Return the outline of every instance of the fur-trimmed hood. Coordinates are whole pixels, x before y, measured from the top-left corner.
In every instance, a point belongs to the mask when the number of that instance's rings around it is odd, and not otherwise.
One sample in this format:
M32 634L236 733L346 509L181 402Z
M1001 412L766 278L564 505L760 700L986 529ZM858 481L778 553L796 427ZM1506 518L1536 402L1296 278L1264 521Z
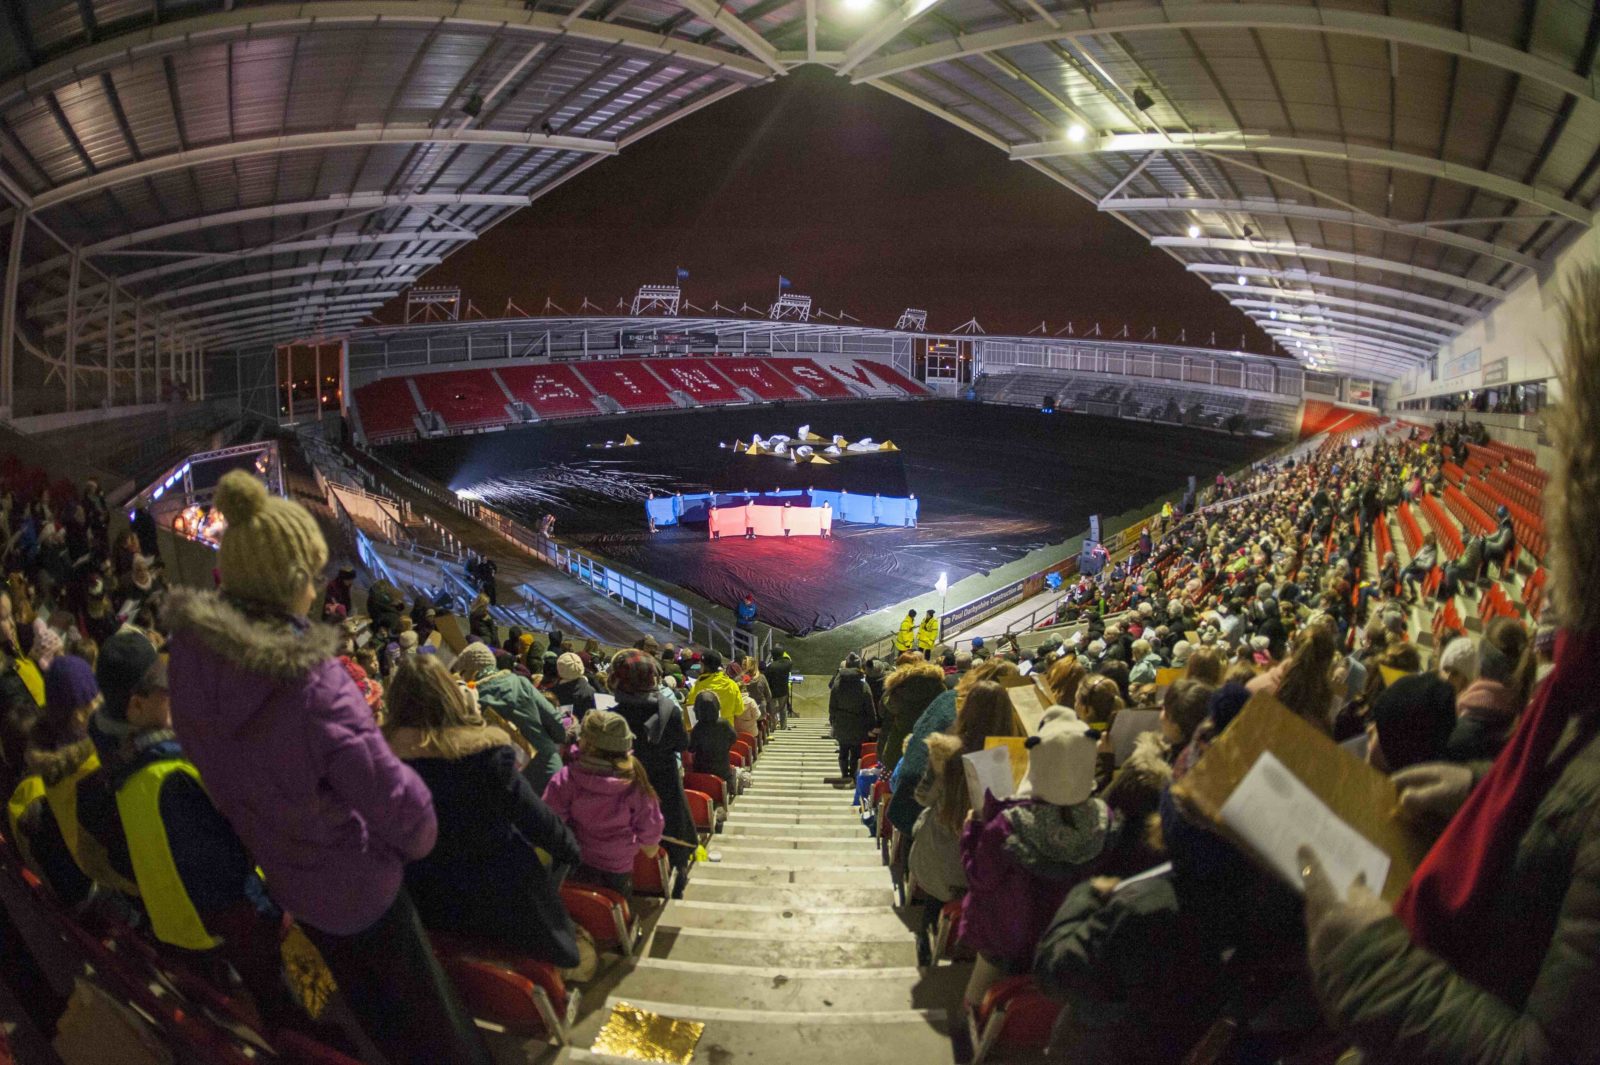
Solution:
M303 628L286 617L248 613L219 593L174 587L167 596L164 620L172 636L191 635L197 642L243 671L277 681L301 680L316 667L334 656L338 643L338 629L315 623Z
M928 753L928 769L936 779L941 778L945 767L952 758L960 757L962 753L962 743L959 737L942 732L936 732L928 736L926 741Z
M1124 771L1137 777L1142 784L1159 791L1172 782L1173 771L1169 759L1170 747L1158 731L1148 731L1136 736L1134 747L1123 766Z
M53 749L30 748L25 755L28 770L39 774L46 786L53 786L77 771L96 751L91 739L84 739Z
M419 728L403 727L388 730L386 737L395 755L403 760L434 757L452 760L465 758L497 746L512 746L511 737L500 728L492 726L459 726L445 730L433 738Z

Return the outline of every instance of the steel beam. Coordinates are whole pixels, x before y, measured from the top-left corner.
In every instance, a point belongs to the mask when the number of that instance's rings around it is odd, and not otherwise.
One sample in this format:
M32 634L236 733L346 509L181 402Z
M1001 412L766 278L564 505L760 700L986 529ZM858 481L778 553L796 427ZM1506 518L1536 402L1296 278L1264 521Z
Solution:
M14 351L18 289L26 231L31 216L28 211L19 209L14 211L3 285L3 304L0 308L0 411L7 417L13 416L14 393Z
M1413 278L1463 290L1494 300L1503 299L1509 291L1446 272L1397 261L1291 243L1223 238L1159 236L1150 239L1154 247L1202 250L1325 261Z
M1278 304L1284 301L1301 301L1314 303L1313 310L1320 310L1325 306L1361 311L1368 316L1415 324L1429 330L1453 337L1464 327L1462 322L1443 319L1388 305L1307 290L1282 288L1254 284L1239 285L1234 282L1210 282L1210 288L1225 295L1237 305L1256 302ZM1247 300L1233 300L1233 293L1245 296ZM1465 308L1458 308L1459 313L1466 313ZM1259 301L1247 297L1260 297Z
M1142 212L1186 214L1205 211L1303 219L1316 222L1374 229L1411 239L1430 241L1506 261L1531 270L1539 270L1540 260L1513 248L1422 224L1401 223L1379 216L1352 211L1264 199L1190 199L1178 197L1128 198L1102 200L1099 206L1102 211L1121 213Z
M1449 162L1435 157L1343 141L1228 131L1212 133L1105 134L1076 143L1064 139L1012 146L1009 153L1013 160L1036 160L1101 153L1146 152L1156 150L1213 153L1276 154L1392 169L1450 181L1514 201L1530 203L1588 227L1595 213L1579 203L1522 182L1467 165Z
M880 19L857 37L846 49L843 57L836 67L837 74L847 75L938 4L941 0L908 0L898 9Z
M755 62L734 52L605 21L579 19L568 22L564 15L527 10L524 4L510 0L366 0L356 7L343 0L254 4L234 11L210 11L185 18L180 14L66 52L0 84L0 112L106 70L203 46L300 34L322 27L343 31L399 27L451 33L478 33L506 39L548 40L563 37L677 57L706 68L726 70L751 82L768 80L775 72L767 62Z
M1270 278L1315 286L1321 285L1353 291L1366 295L1406 302L1474 319L1481 313L1470 307L1402 289L1366 282L1349 280L1298 269L1284 269L1226 264L1185 262L1185 269L1191 272L1237 276L1242 275L1248 278Z
M1451 55L1494 67L1590 102L1600 99L1596 83L1566 65L1485 36L1457 31L1430 21L1367 11L1285 3L1168 2L1134 5L1104 3L1078 11L1061 11L1045 22L1033 21L960 36L903 51L864 63L853 72L855 81L872 81L939 63L967 58L1001 49L1056 42L1069 43L1114 34L1215 30L1291 30L1377 39Z
M461 129L453 130L416 126L383 126L282 135L226 142L139 159L116 167L106 168L35 195L34 211L43 211L127 183L183 169L265 155L388 145L418 145L452 147L483 146L500 149L550 150L605 155L617 153L616 142L577 137L525 133L507 130Z

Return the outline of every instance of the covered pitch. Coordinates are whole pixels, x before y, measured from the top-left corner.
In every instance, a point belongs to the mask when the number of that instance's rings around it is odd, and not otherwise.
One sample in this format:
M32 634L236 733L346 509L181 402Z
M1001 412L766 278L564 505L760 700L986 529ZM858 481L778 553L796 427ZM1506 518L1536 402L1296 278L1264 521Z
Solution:
M1190 473L1206 478L1262 455L1275 445L1269 440L1187 428L950 401L888 403L871 401L629 417L624 428L640 445L598 452L588 444L624 433L604 422L539 426L503 433L419 442L393 448L392 456L531 524L546 511L556 516L555 534L565 541L731 608L747 590L755 595L764 621L797 635L822 630L929 591L943 570L952 581L992 570L1033 550L1081 534L1091 512L1121 513L1130 503L1178 489ZM642 501L650 494L810 487L919 498L917 527L881 527L836 523L830 537L708 540L704 524L648 531ZM823 466L796 465L741 453L726 445L733 439L788 430L808 419L820 433L894 440L900 450Z

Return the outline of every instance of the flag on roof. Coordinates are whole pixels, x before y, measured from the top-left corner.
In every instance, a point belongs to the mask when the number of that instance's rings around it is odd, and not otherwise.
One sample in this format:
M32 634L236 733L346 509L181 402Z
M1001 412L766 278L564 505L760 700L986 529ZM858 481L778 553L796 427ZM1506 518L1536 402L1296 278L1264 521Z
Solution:
M690 276L689 271L680 266L676 268L676 276L679 281L687 280Z
M780 290L790 288L792 283L787 277L780 275L778 280Z

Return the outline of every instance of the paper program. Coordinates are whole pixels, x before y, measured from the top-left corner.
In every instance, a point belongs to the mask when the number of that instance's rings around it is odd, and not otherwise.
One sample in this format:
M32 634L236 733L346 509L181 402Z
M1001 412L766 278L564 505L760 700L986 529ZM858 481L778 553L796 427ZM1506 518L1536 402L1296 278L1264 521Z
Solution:
M1298 890L1303 890L1301 864L1295 852L1302 845L1309 846L1316 854L1342 899L1359 874L1365 873L1367 884L1375 894L1381 892L1390 866L1390 857L1342 819L1270 752L1262 752L1221 808L1221 821L1247 843L1275 871Z

